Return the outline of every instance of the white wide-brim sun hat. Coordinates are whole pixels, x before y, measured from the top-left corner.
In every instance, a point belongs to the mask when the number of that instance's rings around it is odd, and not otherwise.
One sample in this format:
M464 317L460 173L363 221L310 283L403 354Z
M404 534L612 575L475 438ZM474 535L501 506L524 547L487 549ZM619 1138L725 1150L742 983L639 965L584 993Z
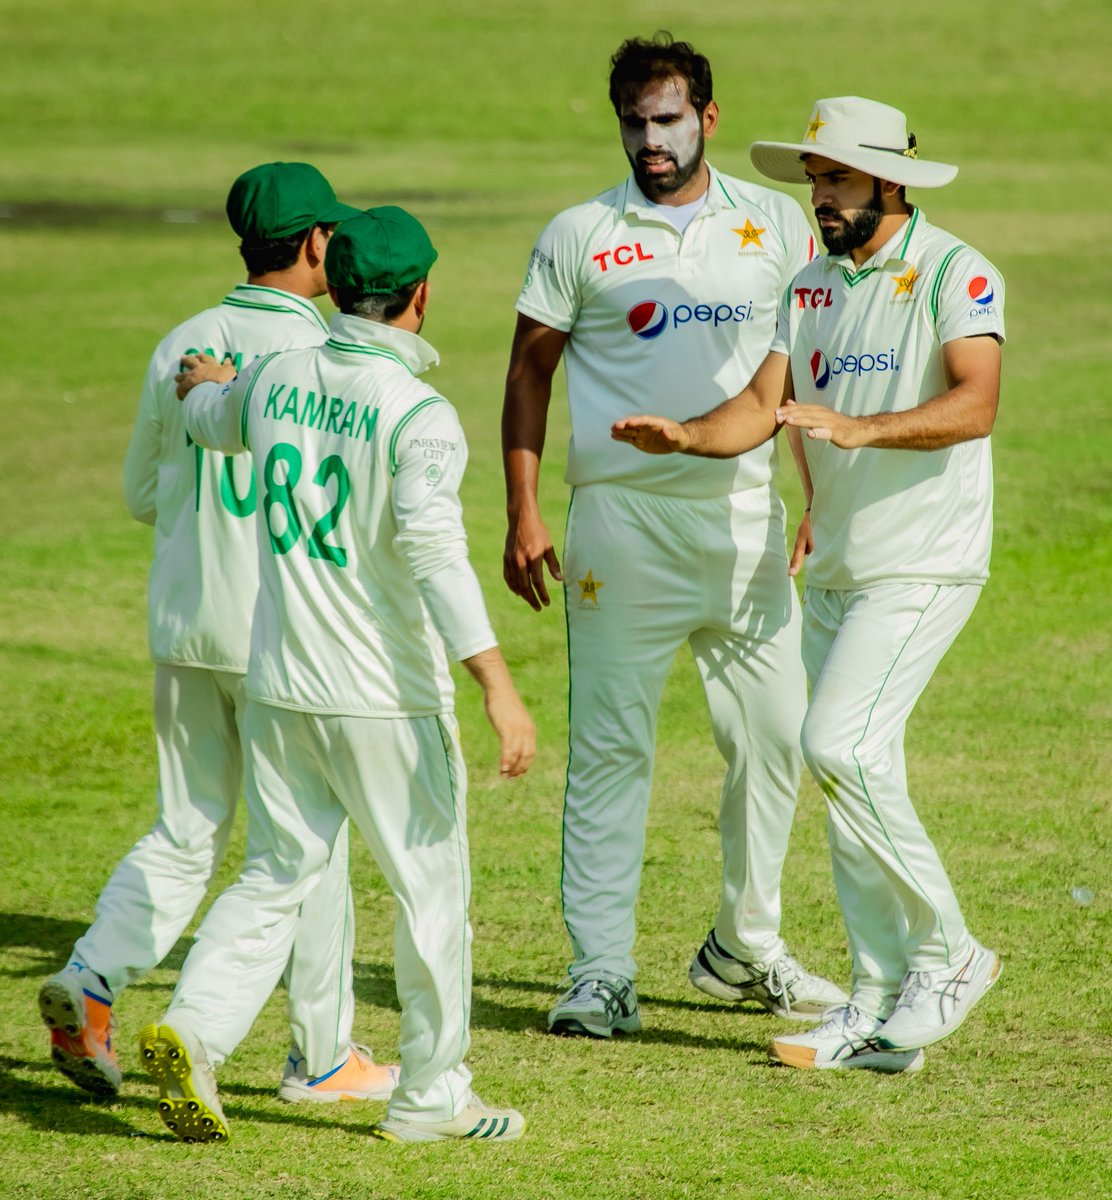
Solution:
M801 156L809 154L825 157L883 180L907 186L934 188L946 185L957 175L958 167L918 158L914 135L908 137L906 115L897 109L875 101L858 97L838 97L817 100L801 142L796 144L760 141L750 145L750 157L756 169L769 178L784 182L807 183L806 169Z

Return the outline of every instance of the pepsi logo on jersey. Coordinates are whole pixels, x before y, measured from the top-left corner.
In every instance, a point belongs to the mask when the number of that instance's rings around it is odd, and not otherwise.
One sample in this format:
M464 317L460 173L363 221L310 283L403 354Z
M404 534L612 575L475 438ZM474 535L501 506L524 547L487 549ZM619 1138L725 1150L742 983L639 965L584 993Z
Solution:
M876 372L899 372L900 365L896 358L895 348L890 348L888 352L839 355L830 360L823 351L817 349L812 352L809 362L813 382L817 390L824 390L835 376L842 375L859 376Z
M967 286L967 291L973 306L969 312L969 317L996 315L997 311L994 303L995 297L995 290L989 279L980 275L971 279Z
M632 333L645 341L658 337L670 326L674 331L690 324L709 324L716 328L724 324L741 323L752 319L752 301L736 305L725 302L692 305L684 304L676 305L671 311L661 302L654 300L645 300L635 304L627 311L626 320Z

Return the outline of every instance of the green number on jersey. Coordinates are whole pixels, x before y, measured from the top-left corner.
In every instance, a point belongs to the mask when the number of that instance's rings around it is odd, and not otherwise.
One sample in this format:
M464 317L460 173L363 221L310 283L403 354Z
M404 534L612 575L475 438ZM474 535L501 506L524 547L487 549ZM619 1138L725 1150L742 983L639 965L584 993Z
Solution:
M339 516L347 502L350 492L350 478L343 460L337 455L332 455L323 460L314 478L314 483L324 488L331 477L335 477L337 484L336 501L332 508L314 525L309 538L309 557L325 559L340 567L347 566L347 552L345 548L325 543L324 537L335 529Z
M232 456L216 456L223 459L220 480L220 496L224 507L233 517L242 518L254 515L257 507L257 491L254 473L252 470L246 495L241 498L237 493ZM187 434L187 445L193 445L195 461L195 511L200 512L202 482L202 473L205 449L193 441Z
M289 552L301 537L302 525L295 503L294 491L300 479L302 468L302 456L296 447L287 443L275 443L265 462L263 473L266 490L264 506L271 548L275 554L283 555ZM337 455L330 455L322 461L313 479L313 483L324 490L332 478L336 479L336 499L331 509L313 525L308 538L309 557L326 560L341 568L347 565L348 553L345 547L328 543L325 538L336 529L341 514L350 496L350 476L342 459ZM272 514L275 505L285 512L284 529L276 533ZM285 479L280 483L275 475L278 461L286 464Z
M293 491L300 477L302 464L301 454L292 444L278 443L273 446L264 466L264 479L266 486L264 506L271 548L275 554L282 555L289 552L301 536L301 523L295 506ZM276 505L286 513L285 528L276 534L272 513ZM276 478L276 466L279 461L286 463L285 479L280 484Z
M257 506L257 493L254 472L250 473L248 489L245 496L241 497L237 494L234 469L235 456L225 456L221 475L220 488L221 499L226 510L236 517L246 517L255 513Z

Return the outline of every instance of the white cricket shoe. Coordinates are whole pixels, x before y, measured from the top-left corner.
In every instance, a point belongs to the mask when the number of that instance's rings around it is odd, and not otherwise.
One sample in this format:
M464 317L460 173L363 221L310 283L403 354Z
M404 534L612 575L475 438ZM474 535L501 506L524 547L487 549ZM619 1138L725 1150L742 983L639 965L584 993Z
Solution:
M882 1024L879 1019L864 1013L851 1003L845 1003L829 1011L821 1024L805 1033L774 1038L770 1044L770 1057L786 1066L804 1069L865 1069L887 1073L914 1072L922 1068L924 1056L921 1050L893 1051L877 1046L876 1035Z
M345 1062L320 1077L309 1077L306 1068L306 1061L297 1048L291 1049L278 1093L280 1099L293 1103L302 1102L328 1103L341 1101L388 1100L397 1086L400 1068L395 1064L376 1064L368 1047L352 1044Z
M427 1121L408 1116L389 1115L371 1128L372 1135L381 1140L393 1142L424 1142L457 1139L471 1139L479 1141L511 1141L520 1138L525 1128L525 1121L520 1113L510 1108L495 1108L487 1105L472 1091L467 1104L455 1117L441 1121Z
M185 1142L208 1142L227 1141L229 1134L217 1091L214 1072L198 1039L183 1026L163 1023L144 1026L139 1037L140 1054L143 1065L159 1087L159 1115L171 1133Z
M893 1050L908 1050L928 1046L948 1036L960 1027L977 1001L997 982L1002 968L999 955L973 940L971 952L961 966L932 972L912 971L905 976L896 1008L876 1036L880 1046Z
M777 958L763 962L744 962L734 957L719 944L712 930L692 961L688 978L697 989L718 999L737 1003L756 1002L778 1017L795 1020L818 1020L828 1009L845 1003L849 998L839 987L827 979L810 973L786 950Z
M642 1028L637 997L631 981L622 978L609 977L582 979L571 983L548 1014L548 1028L550 1033L567 1036L587 1036L607 1039L618 1033L634 1033Z

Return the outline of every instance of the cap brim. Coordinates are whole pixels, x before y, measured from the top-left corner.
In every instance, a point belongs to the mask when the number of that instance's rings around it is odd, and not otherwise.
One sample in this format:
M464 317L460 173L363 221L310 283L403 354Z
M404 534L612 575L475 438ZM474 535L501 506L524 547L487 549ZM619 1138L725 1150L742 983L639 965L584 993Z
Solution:
M340 202L336 200L326 211L316 218L318 223L327 223L340 222L361 214L363 210L354 207Z
M788 183L807 183L806 169L801 160L801 155L810 154L828 158L883 180L906 186L936 188L951 183L959 169L953 165L915 158L882 150L871 150L855 146L840 147L813 143L793 144L774 142L755 142L750 147L750 158L756 169L768 178Z

